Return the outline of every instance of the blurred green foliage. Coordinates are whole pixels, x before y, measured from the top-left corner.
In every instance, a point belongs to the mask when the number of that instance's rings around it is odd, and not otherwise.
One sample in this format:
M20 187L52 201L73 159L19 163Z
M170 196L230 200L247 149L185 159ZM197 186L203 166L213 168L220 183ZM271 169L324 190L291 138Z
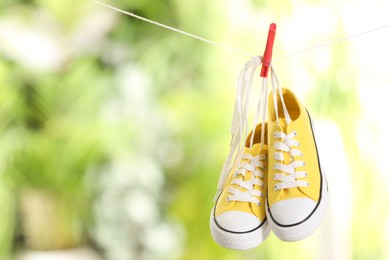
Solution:
M10 164L9 175L17 187L26 187L48 190L54 193L69 193L76 191L83 190L82 184L86 170L91 164L103 160L104 154L101 140L104 129L97 118L98 105L103 96L99 82L100 78L97 70L92 67L90 62L86 63L80 60L77 67L70 66L69 71L62 71L56 74L30 76L26 73L17 76L18 73L12 72L8 74L9 81L14 83L3 87L13 94L9 95L19 98L16 102L11 103L9 110L14 111L20 111L18 116L10 117L7 123L6 130L11 136L7 140L13 151L8 163ZM90 84L94 86L92 91L87 89ZM89 82L89 84L79 84L85 81Z
M4 260L15 240L13 231L17 225L17 212L21 207L18 198L25 189L43 191L64 202L64 207L57 211L67 210L75 199L79 202L77 218L81 218L83 235L92 234L87 242L94 245L108 259L205 259L326 259L326 250L320 244L328 238L318 237L299 243L283 243L272 236L258 248L244 252L232 251L220 247L213 241L209 232L209 216L220 170L228 150L229 126L233 108L235 82L239 69L246 59L200 42L108 10L90 1L8 0L0 2L0 148L0 258ZM351 131L358 124L360 108L354 78L355 70L348 60L346 48L338 45L331 54L331 69L319 75L309 64L301 63L312 76L317 87L311 89L308 96L308 106L314 116L332 119L340 129L352 164L351 171L362 174L353 178L353 241L352 254L354 259L384 259L385 240L377 227L369 228L361 223L384 223L389 213L377 198L385 188L383 183L375 182L370 174L373 168L364 164ZM235 17L235 22L230 21L233 12L224 1L136 0L117 0L110 4L140 15L218 41L237 38L235 42L243 46L258 46L253 33L228 26L242 21L245 17ZM266 8L281 16L287 16L292 12L293 0L282 5L278 2L253 0L246 3L247 7L262 12ZM164 239L175 237L170 245L172 252L167 252L158 247L158 242L145 241L146 234ZM39 43L54 42L45 49L24 40L31 36L29 32L44 41ZM151 206L134 210L136 195ZM145 219L151 218L153 223L142 223L142 212L149 211ZM40 61L55 59L50 66L39 67ZM151 231L168 229L157 234ZM40 53L39 60L32 54ZM319 1L307 1L313 5ZM12 33L4 34L9 28Z

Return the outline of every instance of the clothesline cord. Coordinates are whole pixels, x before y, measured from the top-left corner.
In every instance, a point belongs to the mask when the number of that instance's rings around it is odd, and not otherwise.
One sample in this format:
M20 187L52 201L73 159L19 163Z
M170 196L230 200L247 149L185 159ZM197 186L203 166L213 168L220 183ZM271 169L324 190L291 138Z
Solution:
M296 52L286 55L279 57L274 58L273 61L279 60L287 58L301 54L315 50L321 48L336 44L341 42L349 40L353 38L357 37L370 33L384 29L389 28L390 26L390 24L387 24L373 29L355 34L342 38L334 40L324 43L318 45L313 47L309 48Z
M237 48L231 47L227 45L216 42L196 35L186 32L170 26L151 20L135 14L130 12L125 11L107 4L105 4L95 0L92 0L95 2L100 5L111 9L135 18L158 26L167 29L184 35L204 42L224 48L247 56L252 57L257 56L255 55Z
M135 14L131 12L125 11L107 4L100 2L96 0L92 0L96 3L102 6L135 18L155 25L175 32L216 46L224 48L231 51L239 53L248 56L253 57L258 56L246 51L210 40L175 28L152 20L146 18ZM345 37L320 44L316 46L292 53L282 56L273 58L273 61L276 61L298 55L318 49L322 48L342 42L357 37L370 33L388 28L390 27L390 23L382 26L358 33Z

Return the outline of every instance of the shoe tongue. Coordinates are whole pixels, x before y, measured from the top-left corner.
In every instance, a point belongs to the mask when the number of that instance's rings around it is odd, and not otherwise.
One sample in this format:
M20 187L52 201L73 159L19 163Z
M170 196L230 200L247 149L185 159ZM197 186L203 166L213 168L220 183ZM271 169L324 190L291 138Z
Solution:
M255 156L259 155L261 150L263 150L267 149L267 145L265 144L263 145L263 149L261 149L261 145L260 143L256 143L255 145L254 143L252 147L244 147L244 149L243 153L249 154L253 156Z
M246 181L250 180L254 178L254 174L251 172L246 172L244 177L243 180ZM243 188L239 188L243 191L245 191L247 190Z
M259 154L260 150L260 144L254 144L251 148L247 147L244 148L243 154L249 154L253 156L255 156Z
M286 132L287 130L287 126L288 126L287 122L285 118L279 118L279 120L277 120L276 119L275 124L279 126L283 132Z

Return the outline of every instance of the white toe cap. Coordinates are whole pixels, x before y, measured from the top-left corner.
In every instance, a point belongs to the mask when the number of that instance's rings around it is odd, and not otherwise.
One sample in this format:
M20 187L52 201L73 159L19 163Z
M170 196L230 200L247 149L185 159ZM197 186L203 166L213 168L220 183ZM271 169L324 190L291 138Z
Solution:
M227 231L236 232L243 232L250 231L258 227L261 223L259 219L258 219L256 215L245 212L239 211L227 211L217 216L215 220L218 225L218 226Z
M272 205L270 209L273 220L279 224L284 225L292 225L301 222L307 218L312 212L316 206L317 203L311 199L307 198L295 198L293 199L281 200Z

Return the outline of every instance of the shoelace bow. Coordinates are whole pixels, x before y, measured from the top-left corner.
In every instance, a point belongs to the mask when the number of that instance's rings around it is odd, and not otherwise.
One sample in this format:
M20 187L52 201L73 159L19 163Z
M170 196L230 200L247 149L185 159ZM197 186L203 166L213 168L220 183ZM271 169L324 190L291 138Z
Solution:
M235 173L234 172L234 177L231 183L233 185L237 185L237 188L229 187L228 191L231 195L227 196L227 201L231 201L250 202L254 203L260 206L261 202L255 197L263 197L264 194L258 189L254 189L255 185L259 186L264 188L264 183L261 181L265 174L260 170L264 168L264 164L263 160L266 159L266 155L262 154L255 156L248 154L243 154L242 159ZM248 172L253 174L249 180L243 180ZM249 162L244 162L245 159Z

